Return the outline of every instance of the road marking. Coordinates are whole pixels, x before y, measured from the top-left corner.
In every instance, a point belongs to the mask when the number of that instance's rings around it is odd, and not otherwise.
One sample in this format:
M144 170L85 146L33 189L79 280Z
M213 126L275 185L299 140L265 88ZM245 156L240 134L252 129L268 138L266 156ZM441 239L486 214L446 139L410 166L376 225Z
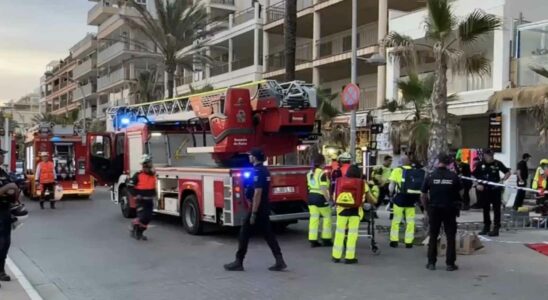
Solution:
M6 260L6 263L8 267L11 271L31 300L43 300L43 299L38 293L22 272L12 260L8 257Z
M483 236L479 236L479 239L484 242L507 243L505 244L532 244L539 243L548 244L548 241L538 241L534 242L518 241L499 240L493 239L488 238Z

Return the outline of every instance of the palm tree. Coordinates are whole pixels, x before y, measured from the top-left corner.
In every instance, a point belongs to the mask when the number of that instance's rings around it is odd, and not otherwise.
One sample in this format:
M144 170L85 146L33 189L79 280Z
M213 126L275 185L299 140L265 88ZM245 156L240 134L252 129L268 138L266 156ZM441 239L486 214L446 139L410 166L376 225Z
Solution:
M139 74L137 79L134 81L133 90L133 94L137 95L138 99L138 103L144 103L153 101L161 98L161 87L158 86L158 79L159 77L157 72L154 74L148 71L146 71Z
M284 29L285 51L285 81L291 81L295 80L296 76L295 72L296 62L296 42L297 20L297 5L295 0L285 0L286 15L284 21Z
M127 3L135 8L142 19L136 20L129 17L124 17L131 25L150 39L155 45L163 57L163 61L167 77L168 98L172 98L174 93L174 75L178 66L193 71L194 65L199 64L203 65L212 63L212 59L206 54L207 46L205 45L208 37L221 28L215 27L211 28L207 28L209 21L208 15L204 6L201 2L192 4L192 1L180 0L154 0L156 11L157 19L155 19L145 6L137 3L133 0L128 0Z
M496 16L490 15L480 10L475 10L460 21L455 17L449 0L427 0L428 15L425 21L425 39L427 43L417 43L407 36L392 32L385 38L384 44L388 47L393 47L394 54L408 58L410 62L415 62L416 49L423 49L433 55L435 62L433 93L430 98L431 110L431 121L428 154L430 168L434 167L435 159L439 153L448 151L447 128L448 123L447 86L447 74L449 70L457 74L470 74L485 75L490 72L490 61L481 53L470 54L465 51L468 47L472 46L483 37L500 27L501 22Z

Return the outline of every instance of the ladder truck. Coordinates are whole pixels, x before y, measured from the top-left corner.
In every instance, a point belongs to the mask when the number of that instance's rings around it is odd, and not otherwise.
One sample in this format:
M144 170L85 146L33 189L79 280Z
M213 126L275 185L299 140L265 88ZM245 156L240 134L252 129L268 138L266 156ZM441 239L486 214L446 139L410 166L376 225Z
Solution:
M139 159L144 153L152 156L157 176L158 198L154 205L155 213L175 216L181 218L185 230L191 234L200 234L206 222L223 226L241 226L249 204L245 197L245 189L253 180L253 169L249 162L247 153L254 147L261 147L269 157L295 152L298 145L305 139L309 141L318 136L316 117L316 94L313 86L298 81L280 84L271 80L265 80L234 87L188 96L135 105L112 107L107 110L108 122L111 132L88 134L91 171L100 182L111 187L111 197L114 203L119 204L124 217L130 218L136 215L136 200L128 194L127 181L140 167ZM284 227L308 216L306 174L309 168L305 165L269 166L272 177L270 194L271 210L271 220Z

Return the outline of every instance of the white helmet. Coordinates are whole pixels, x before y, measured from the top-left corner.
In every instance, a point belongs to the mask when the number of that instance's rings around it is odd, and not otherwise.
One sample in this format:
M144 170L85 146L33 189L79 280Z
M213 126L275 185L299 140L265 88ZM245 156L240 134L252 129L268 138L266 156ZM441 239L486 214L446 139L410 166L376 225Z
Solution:
M140 164L148 163L152 162L152 157L148 154L143 154L140 161L142 163Z
M338 160L341 162L350 162L352 159L351 155L349 154L351 153L346 152L339 155Z

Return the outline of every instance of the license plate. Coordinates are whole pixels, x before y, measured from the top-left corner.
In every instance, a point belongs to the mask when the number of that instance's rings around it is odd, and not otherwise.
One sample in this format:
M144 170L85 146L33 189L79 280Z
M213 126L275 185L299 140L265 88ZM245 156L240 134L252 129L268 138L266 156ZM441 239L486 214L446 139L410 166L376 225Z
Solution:
M295 191L295 187L276 187L274 188L273 189L273 194L285 194L294 193Z

